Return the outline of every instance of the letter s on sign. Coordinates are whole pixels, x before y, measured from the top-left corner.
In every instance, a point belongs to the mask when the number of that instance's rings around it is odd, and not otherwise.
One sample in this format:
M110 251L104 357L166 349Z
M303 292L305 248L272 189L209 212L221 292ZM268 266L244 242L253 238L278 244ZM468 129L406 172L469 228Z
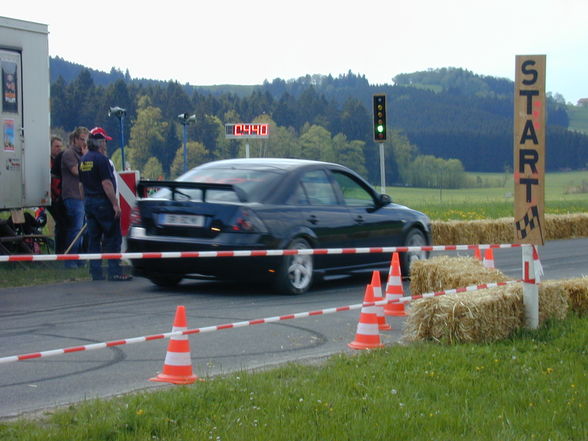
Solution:
M536 69L528 69L529 66L534 66L536 61L532 60L528 60L522 63L521 69L524 75L532 75L532 79L526 79L522 81L524 85L528 86L536 83L538 77L538 73Z

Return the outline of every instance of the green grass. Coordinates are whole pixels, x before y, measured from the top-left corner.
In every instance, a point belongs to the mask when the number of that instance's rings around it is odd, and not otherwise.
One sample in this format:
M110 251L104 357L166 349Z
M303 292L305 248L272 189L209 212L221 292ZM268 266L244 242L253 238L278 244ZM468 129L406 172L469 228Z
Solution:
M393 201L424 212L434 220L465 220L490 219L513 216L513 192L514 186L512 174L506 176L502 173L467 173L473 180L493 186L473 188L455 189L432 189L401 187L387 187L387 193L392 196ZM545 211L549 214L588 213L588 192L577 192L583 182L588 181L588 172L582 171L577 172L551 173L546 174L545 199Z
M90 276L87 268L71 269L65 269L63 262L24 262L22 263L10 262L8 263L0 263L0 280L2 280L0 287L11 287L34 286L44 284L60 282L89 280Z
M154 393L139 393L111 400L93 400L59 411L40 420L23 420L0 424L0 438L4 441L179 440L272 440L474 440L479 441L588 440L588 318L572 316L564 321L554 322L537 331L525 331L509 340L493 344L445 346L431 343L387 347L381 350L334 356L321 366L290 365L260 373L241 372L184 387L174 387Z

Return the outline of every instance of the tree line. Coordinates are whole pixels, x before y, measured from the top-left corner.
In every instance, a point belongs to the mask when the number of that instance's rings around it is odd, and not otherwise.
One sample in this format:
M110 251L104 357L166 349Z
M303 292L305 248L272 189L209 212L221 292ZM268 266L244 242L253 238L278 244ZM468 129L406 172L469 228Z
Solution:
M107 116L110 106L119 106L128 110L123 125L126 161L148 178L175 178L183 171L182 127L176 116L181 113L195 114L196 122L187 126L188 168L210 160L244 156L244 141L225 139L224 123L265 122L270 123L270 137L266 140L249 140L252 156L294 157L339 162L352 168L373 182L379 182L378 146L372 140L371 95L383 91L388 95L389 142L385 143L387 182L413 185L455 187L464 185L463 171L501 171L512 161L512 119L512 99L486 88L483 93L471 94L471 85L466 93L455 87L446 90L406 85L370 85L364 77L350 72L336 78L329 76L309 76L287 81L277 79L256 87L219 86L211 88L182 85L174 81L164 82L131 79L128 72L112 71L113 81L109 82L102 77L100 84L95 83L92 71L81 66L75 78L70 71L64 71L65 78L52 70L51 99L52 129L65 133L80 125L104 127L114 139L110 144L115 150L113 160L120 163L121 130L118 119ZM548 147L547 168L576 168L583 165L579 159L588 157L588 137L565 130L567 113L550 98L550 123L553 128L548 133L548 145L565 145L567 154L553 154L551 165Z

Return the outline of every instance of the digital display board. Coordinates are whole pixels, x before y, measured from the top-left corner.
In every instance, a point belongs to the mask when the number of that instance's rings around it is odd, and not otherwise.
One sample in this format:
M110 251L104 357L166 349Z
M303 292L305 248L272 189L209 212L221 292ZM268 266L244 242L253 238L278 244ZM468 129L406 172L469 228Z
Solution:
M226 138L233 139L264 138L267 138L269 135L269 124L263 123L232 123L228 124L225 124L225 130Z

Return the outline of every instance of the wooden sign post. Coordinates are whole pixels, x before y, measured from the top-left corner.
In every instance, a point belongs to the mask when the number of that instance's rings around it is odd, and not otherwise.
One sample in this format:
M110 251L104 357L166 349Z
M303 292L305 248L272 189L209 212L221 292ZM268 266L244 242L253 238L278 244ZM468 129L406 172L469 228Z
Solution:
M514 109L514 217L515 225L515 243L525 243L537 245L544 245L544 197L546 102L545 97L545 81L546 55L535 55L533 56L516 56L516 67Z
M537 329L539 320L538 281L536 280L533 254L535 245L544 245L545 142L546 136L546 108L545 89L546 55L531 55L527 56L516 56L514 111L514 221L515 243L529 244L534 246L523 247L523 298L527 328Z

